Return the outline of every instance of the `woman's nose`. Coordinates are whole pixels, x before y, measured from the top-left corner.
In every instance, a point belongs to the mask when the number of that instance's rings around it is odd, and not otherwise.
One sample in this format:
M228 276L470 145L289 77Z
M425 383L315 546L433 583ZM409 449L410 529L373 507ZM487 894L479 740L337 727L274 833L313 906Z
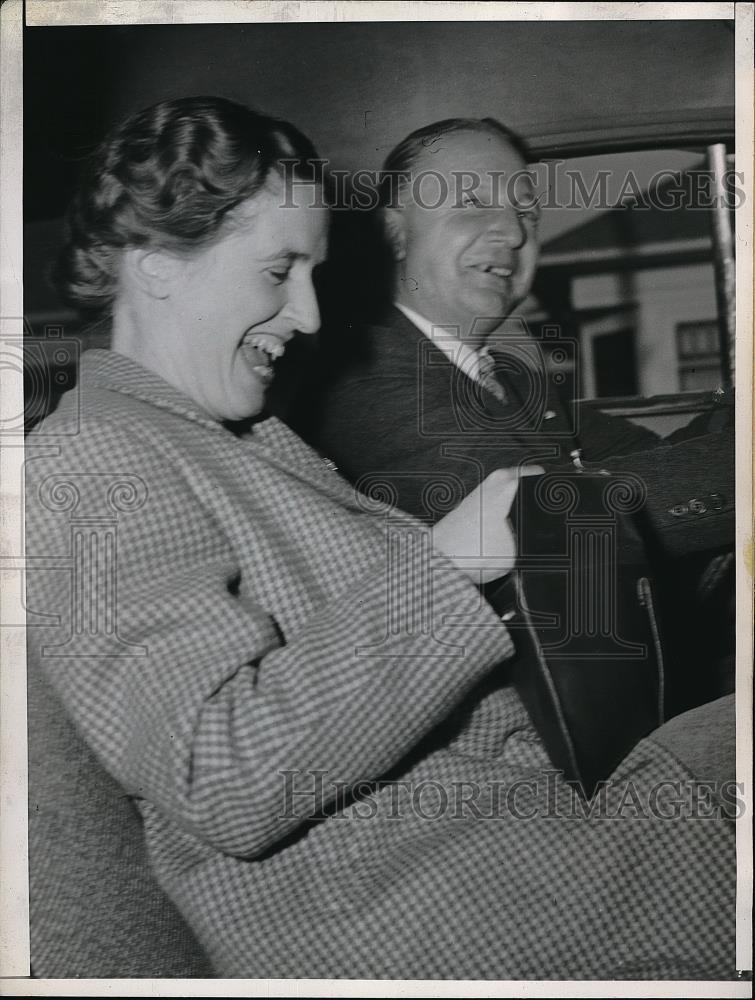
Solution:
M289 313L296 330L305 334L312 334L318 331L321 324L320 311L314 287L311 281L306 278L300 285L292 296L289 302Z

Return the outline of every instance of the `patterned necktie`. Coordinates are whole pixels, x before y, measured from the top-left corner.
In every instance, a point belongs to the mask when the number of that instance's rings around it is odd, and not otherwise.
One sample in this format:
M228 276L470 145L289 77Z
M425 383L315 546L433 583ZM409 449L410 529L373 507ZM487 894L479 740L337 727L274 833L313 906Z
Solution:
M479 369L478 379L481 386L501 403L505 404L507 400L506 392L501 384L498 380L495 373L496 365L492 356L486 351L482 351L478 353Z

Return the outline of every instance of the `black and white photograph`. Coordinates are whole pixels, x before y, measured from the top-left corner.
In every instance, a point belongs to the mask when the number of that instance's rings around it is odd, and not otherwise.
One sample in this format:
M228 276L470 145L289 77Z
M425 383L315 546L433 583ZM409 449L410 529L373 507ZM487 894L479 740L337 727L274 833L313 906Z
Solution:
M1 500L2 790L0 991L7 995L599 996L752 996L752 332L753 4L377 3L9 0L0 9L2 88Z

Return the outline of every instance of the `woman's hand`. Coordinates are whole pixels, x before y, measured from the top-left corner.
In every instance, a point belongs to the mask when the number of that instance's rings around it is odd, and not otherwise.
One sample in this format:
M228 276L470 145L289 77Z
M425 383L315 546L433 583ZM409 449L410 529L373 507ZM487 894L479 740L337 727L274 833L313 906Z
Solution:
M453 561L458 568L477 584L488 583L505 575L515 566L516 544L508 518L521 476L542 474L544 470L538 466L524 466L520 468L495 470L454 509L433 527L433 545Z

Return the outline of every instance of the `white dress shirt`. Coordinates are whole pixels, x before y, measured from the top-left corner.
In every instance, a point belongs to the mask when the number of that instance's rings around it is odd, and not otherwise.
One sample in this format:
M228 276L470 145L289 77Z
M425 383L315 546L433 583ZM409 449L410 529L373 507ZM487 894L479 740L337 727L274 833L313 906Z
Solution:
M446 327L433 323L412 309L398 302L393 303L419 331L438 347L456 367L474 381L480 383L480 355L489 355L487 348L483 347L478 351L462 341L455 332L457 328L452 326ZM543 415L543 419L548 420L557 416L553 409L547 409Z
M433 323L403 304L395 302L396 306L414 326L445 354L451 362L465 374L476 382L480 382L480 367L479 354L485 351L484 347L480 353L461 340L455 331L457 328L450 326L446 327Z

